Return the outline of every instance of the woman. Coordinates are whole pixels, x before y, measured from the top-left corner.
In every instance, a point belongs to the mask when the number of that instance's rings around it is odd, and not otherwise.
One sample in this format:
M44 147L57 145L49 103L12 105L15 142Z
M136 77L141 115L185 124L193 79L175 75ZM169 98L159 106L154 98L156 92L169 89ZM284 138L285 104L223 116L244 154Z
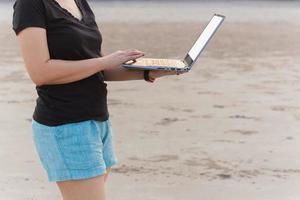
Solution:
M107 107L107 93L105 81L119 81L144 79L152 83L158 77L176 74L176 72L143 71L127 70L120 66L124 63L142 57L144 53L135 49L116 52L105 56L101 55L102 38L95 20L94 14L86 0L16 0L14 5L13 22L13 29L17 35L27 72L35 85L38 95L32 121L33 137L38 155L50 182L56 182L62 194L64 200L105 200L105 194L104 185L111 167L117 163L117 159L113 149L112 134L112 129Z

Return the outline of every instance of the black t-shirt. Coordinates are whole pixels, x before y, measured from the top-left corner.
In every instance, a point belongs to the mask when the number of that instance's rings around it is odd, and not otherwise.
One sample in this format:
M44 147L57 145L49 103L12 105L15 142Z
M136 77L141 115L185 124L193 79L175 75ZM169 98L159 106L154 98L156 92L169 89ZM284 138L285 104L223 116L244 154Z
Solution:
M16 0L13 6L14 11L12 25L16 35L22 30L27 27L38 27L45 28L47 33L47 41L50 55L50 59L73 60L78 60L94 58L101 56L101 49L102 39L101 34L96 23L94 14L86 0L74 0L81 12L82 16L81 20L74 16L54 0ZM38 97L33 115L33 119L42 124L50 126L61 125L67 123L78 122L92 119L100 121L106 121L109 116L107 106L107 85L104 81L104 72L102 71L81 80L65 84L56 84L36 86Z

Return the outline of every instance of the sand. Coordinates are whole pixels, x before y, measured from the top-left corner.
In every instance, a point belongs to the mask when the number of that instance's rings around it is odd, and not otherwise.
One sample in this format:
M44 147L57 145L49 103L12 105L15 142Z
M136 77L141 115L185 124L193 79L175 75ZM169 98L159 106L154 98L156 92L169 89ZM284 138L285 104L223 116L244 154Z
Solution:
M110 175L107 187L109 200L130 200L134 199L161 200L187 199L192 200L218 200L222 199L235 200L298 200L300 196L300 140L299 135L300 105L298 101L300 89L299 65L300 61L300 23L295 20L300 7L298 2L280 3L271 2L251 3L244 2L175 4L169 3L151 3L124 4L120 3L110 3L92 4L104 39L103 52L108 53L121 49L137 48L146 52L148 57L159 57L182 58L214 12L214 7L228 16L224 24L190 73L179 76L164 77L151 84L142 81L108 82L108 102L114 134L115 149L119 162ZM31 135L31 117L35 104L36 94L35 89L25 70L16 38L10 27L10 17L1 17L0 34L1 47L0 62L0 147L0 199L11 200L57 200L61 198L55 183L49 183L35 151ZM0 4L0 8L7 10L8 4ZM124 17L128 10L132 10L128 17ZM190 16L183 15L190 10Z

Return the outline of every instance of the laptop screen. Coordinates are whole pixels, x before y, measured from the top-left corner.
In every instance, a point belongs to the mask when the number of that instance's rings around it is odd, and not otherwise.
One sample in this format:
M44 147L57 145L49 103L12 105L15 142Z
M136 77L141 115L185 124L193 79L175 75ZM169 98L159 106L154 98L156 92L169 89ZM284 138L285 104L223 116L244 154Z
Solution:
M224 19L224 16L219 15L215 14L209 23L201 34L198 39L193 46L189 52L187 58L186 56L186 60L189 65L196 60L198 56L203 50L208 42Z

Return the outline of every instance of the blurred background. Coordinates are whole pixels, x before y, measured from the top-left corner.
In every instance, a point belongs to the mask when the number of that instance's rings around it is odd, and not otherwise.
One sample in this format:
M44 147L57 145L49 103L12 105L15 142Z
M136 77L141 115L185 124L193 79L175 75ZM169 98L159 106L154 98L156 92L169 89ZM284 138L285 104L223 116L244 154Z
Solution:
M108 105L114 133L115 149L119 162L113 169L108 180L108 199L113 200L143 199L148 200L200 199L213 200L227 199L234 200L298 200L300 196L300 139L299 135L300 125L300 67L300 1L294 1L149 1L88 1L95 14L98 25L103 37L102 49L105 55L121 49L136 48L146 52L146 57L171 58L182 59L200 34L214 13L224 14L226 18L223 24L190 72L179 76L164 77L151 84L144 81L108 82ZM49 182L37 156L32 140L31 119L37 96L34 85L27 74L19 48L17 38L12 29L12 6L14 1L0 1L0 161L0 199L11 200L54 200L62 199L55 184Z

